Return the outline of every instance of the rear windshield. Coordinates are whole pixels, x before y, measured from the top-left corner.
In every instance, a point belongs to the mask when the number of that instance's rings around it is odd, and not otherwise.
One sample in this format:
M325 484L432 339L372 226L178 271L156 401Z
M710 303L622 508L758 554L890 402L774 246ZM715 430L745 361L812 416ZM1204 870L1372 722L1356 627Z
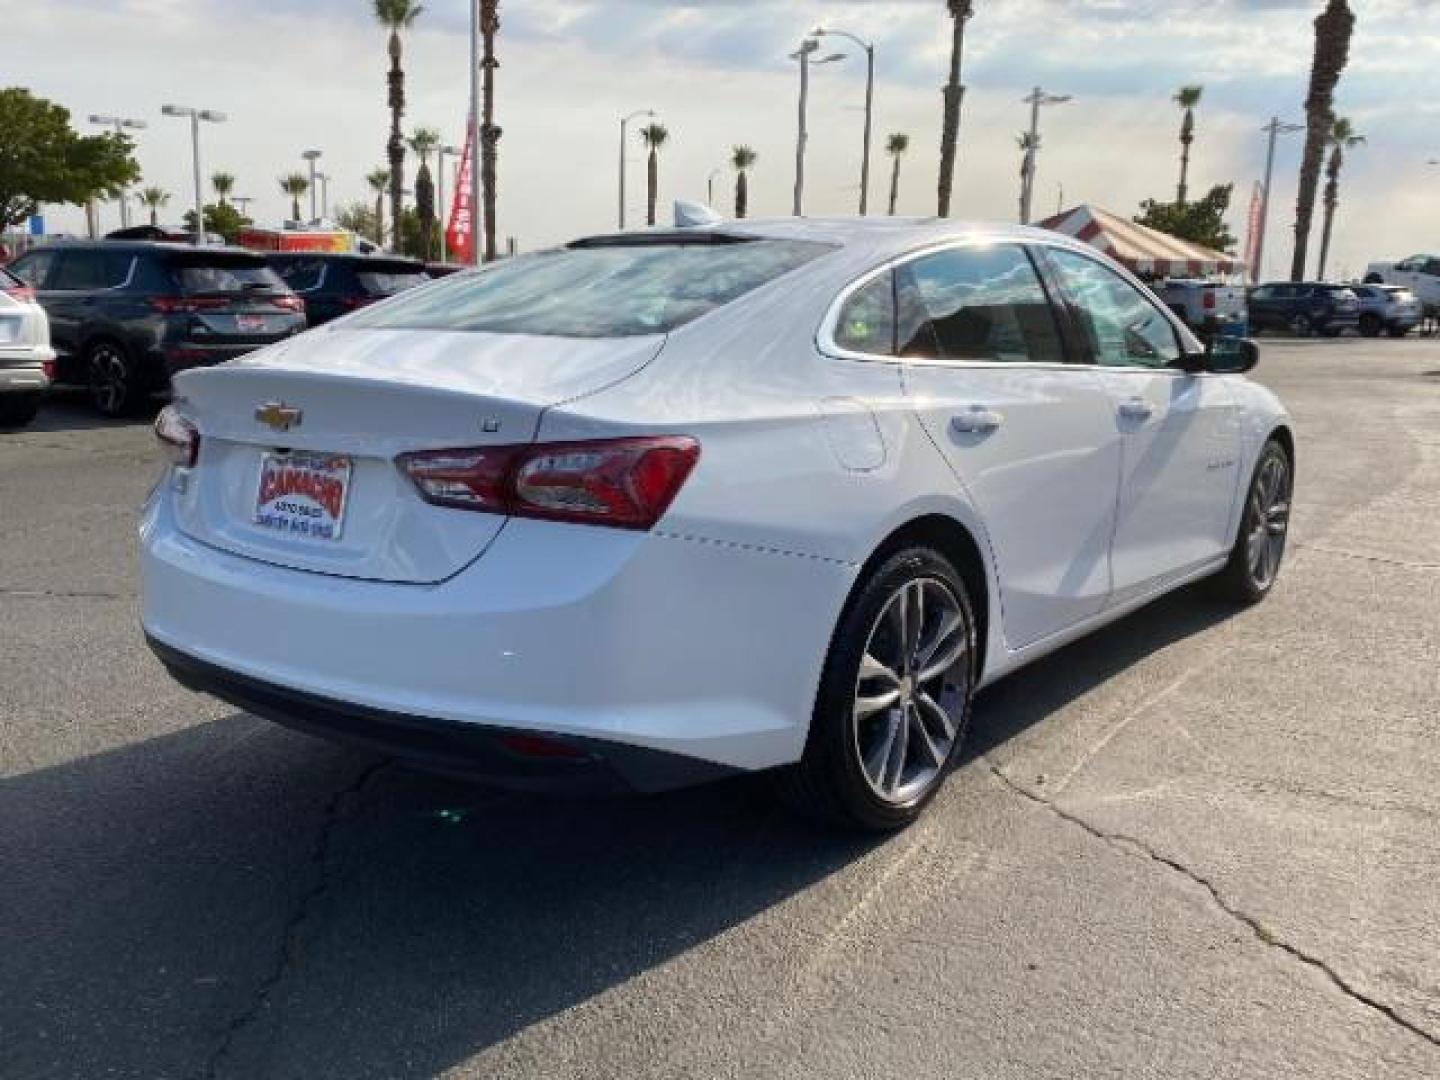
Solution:
M798 241L761 240L731 243L643 243L574 247L514 259L479 273L453 278L353 318L351 327L429 329L590 338L635 336L666 333L728 303L831 250L828 245Z
M180 289L187 294L218 293L236 293L248 291L289 291L284 281L262 259L236 255L195 253L197 254L173 258L170 263L172 273Z

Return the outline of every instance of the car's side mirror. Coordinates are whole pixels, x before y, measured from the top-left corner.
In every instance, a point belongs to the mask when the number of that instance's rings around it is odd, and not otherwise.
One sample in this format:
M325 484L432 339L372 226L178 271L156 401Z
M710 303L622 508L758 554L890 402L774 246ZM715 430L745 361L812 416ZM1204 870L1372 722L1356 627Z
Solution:
M1257 344L1253 339L1222 336L1216 336L1208 345L1205 358L1206 369L1214 373L1227 374L1238 374L1250 372L1259 364L1260 352Z

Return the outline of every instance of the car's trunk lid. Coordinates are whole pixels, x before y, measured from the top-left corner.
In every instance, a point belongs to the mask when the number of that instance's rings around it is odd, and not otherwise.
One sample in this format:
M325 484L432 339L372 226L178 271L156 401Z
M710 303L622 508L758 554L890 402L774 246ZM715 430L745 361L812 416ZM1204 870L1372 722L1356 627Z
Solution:
M604 341L439 332L321 330L220 367L184 372L174 380L180 408L202 432L199 464L177 494L178 523L192 537L235 554L293 568L369 580L432 583L453 575L480 556L504 523L497 515L437 507L423 502L394 460L408 451L531 443L544 409L613 384L644 367L664 344L660 336Z

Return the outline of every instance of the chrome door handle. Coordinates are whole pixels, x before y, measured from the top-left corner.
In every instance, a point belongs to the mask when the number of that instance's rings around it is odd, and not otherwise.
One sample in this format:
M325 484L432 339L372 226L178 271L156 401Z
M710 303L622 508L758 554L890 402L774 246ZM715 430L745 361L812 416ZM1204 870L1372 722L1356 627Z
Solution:
M1126 401L1119 406L1119 413L1122 418L1133 421L1144 421L1150 419L1154 413L1154 408L1142 398L1135 397Z
M970 409L952 417L951 426L954 431L965 434L990 433L999 428L1003 422L1002 414L980 405L975 405Z

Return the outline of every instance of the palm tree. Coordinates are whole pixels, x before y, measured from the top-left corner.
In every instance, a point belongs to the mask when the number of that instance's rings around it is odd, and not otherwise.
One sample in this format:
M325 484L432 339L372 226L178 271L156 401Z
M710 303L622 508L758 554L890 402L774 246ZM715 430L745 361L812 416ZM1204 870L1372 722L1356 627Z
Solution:
M748 170L753 167L758 159L758 153L748 146L738 145L733 147L731 163L737 174L735 193L735 215L737 219L744 219L748 212Z
M296 172L279 178L279 185L282 191L292 199L292 220L297 221L301 219L300 199L309 189L309 181L306 175Z
M1319 280L1324 280L1326 271L1335 215L1338 206L1339 178L1344 164L1344 153L1366 143L1367 139L1356 132L1351 121L1346 118L1337 118L1333 126L1329 142L1331 149L1330 157L1326 168L1327 182L1324 194L1324 217L1318 273Z
M376 197L375 210L375 234L374 239L377 244L383 246L385 234L384 225L384 208L385 196L389 188L390 180L390 174L388 169L378 168L366 175L366 182Z
M908 134L901 132L894 132L889 135L885 151L892 156L892 172L888 210L889 216L895 216L897 208L901 162L903 155L908 151L910 140Z
M1182 146L1180 175L1177 198L1177 202L1182 205L1188 201L1188 176L1191 147L1194 141L1195 119L1194 110L1201 102L1204 91L1203 85L1183 85L1174 96L1173 101L1185 112L1180 133L1180 141Z
M484 240L483 261L490 262L497 258L496 239L497 179L498 145L503 130L494 123L494 73L499 65L494 52L495 41L500 25L498 12L500 0L480 0L479 17L482 45L481 75L482 87L480 142L480 175L482 194L482 224Z
M405 107L404 76L400 31L410 29L424 8L414 0L372 0L374 14L378 22L389 31L388 50L390 65L387 77L388 89L388 104L391 115L391 124L387 147L392 221L400 221L403 200L405 144L401 127Z
M1328 0L1325 10L1315 20L1316 43L1306 104L1307 132L1301 167L1295 226L1295 247L1292 262L1292 281L1303 281L1308 257L1308 247L1325 148L1331 137L1336 119L1334 111L1334 93L1348 60L1355 19L1346 0Z
M228 198L233 191L235 180L233 175L223 172L215 172L211 178L212 186L216 193L220 205L226 205Z
M158 226L158 210L170 201L170 195L162 189L156 186L149 186L142 189L138 196L141 204L149 208L151 226Z
M939 216L948 217L950 213L961 110L965 89L960 80L966 22L974 15L973 0L946 0L952 23L952 48L948 81L943 90L944 110L942 130L940 172L938 188Z
M434 237L434 228L436 216L434 181L428 165L429 156L440 145L440 136L437 130L422 127L415 130L408 142L409 148L416 153L421 163L417 173L414 187L416 210L420 225L421 258L427 261L432 257L431 248Z
M639 137L648 149L648 183L647 224L653 227L656 223L656 210L658 194L658 151L667 143L669 136L667 127L659 123L651 123L640 130Z

